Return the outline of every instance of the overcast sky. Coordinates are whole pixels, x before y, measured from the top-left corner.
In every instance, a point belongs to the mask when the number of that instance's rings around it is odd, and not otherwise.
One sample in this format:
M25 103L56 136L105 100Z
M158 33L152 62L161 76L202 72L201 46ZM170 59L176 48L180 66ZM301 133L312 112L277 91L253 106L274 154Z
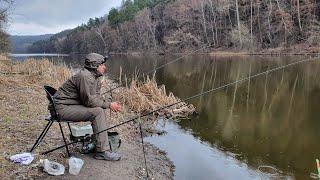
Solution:
M14 4L11 8L9 16L9 21L7 29L6 27L8 33L12 35L30 35L51 34L59 32L63 30L73 28L83 23L87 23L89 18L99 17L103 16L109 12L112 7L119 7L121 3L121 0L14 0Z

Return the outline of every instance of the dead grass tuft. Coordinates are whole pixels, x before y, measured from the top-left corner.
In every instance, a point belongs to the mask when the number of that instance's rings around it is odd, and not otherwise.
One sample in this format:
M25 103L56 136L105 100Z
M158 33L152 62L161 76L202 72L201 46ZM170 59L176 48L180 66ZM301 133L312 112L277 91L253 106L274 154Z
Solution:
M140 113L144 114L145 113L151 112L165 106L173 104L182 101L173 95L173 93L167 93L164 85L158 86L154 77L152 78L146 77L145 83L140 83L135 77L132 81L130 87L122 88L120 93L116 94L116 98L121 102L127 106L132 111L139 114ZM158 115L163 115L168 118L172 118L174 119L188 116L196 110L192 104L188 104L184 102L180 103L172 106L162 110L160 112L154 113L154 116L152 117L153 121L156 121Z
M61 85L65 80L71 76L71 71L64 65L59 65L59 66L54 64L47 59L41 60L42 61L32 59L28 59L28 60L20 62L14 62L10 61L2 62L0 64L0 73L3 74L10 76L14 75L18 76L20 75L24 77L25 83L28 83L34 85L40 85L49 84L55 87L57 87ZM2 78L4 77L1 76L2 79L6 79L7 77Z

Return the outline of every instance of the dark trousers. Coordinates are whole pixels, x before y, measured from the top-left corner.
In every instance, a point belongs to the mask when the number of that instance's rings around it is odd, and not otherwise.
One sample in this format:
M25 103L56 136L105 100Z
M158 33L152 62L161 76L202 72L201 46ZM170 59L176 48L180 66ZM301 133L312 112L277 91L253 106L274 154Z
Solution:
M107 129L107 124L105 112L105 109L98 107L92 108L86 107L82 105L57 105L57 111L59 114L61 119L64 120L77 122L90 121L92 124L94 134L103 130ZM96 151L99 152L103 152L107 150L108 148L108 138L107 131L106 131L99 134L95 137L97 142L96 145Z

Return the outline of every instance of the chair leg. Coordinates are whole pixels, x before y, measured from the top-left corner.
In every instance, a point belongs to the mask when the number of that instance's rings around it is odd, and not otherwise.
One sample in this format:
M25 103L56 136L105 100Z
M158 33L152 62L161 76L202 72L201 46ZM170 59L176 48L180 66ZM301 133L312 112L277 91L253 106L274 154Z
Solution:
M70 157L70 153L68 147L65 136L64 137L64 133L60 122L59 123L58 121L59 125L62 135L63 139L66 146L66 150L68 155L68 157Z
M71 135L72 135L71 126L70 128L70 123L68 121L67 125L68 123L68 127Z
M51 126L53 122L54 121L49 121L42 132L41 133L40 135L33 146L29 152L32 152L41 142L47 133Z

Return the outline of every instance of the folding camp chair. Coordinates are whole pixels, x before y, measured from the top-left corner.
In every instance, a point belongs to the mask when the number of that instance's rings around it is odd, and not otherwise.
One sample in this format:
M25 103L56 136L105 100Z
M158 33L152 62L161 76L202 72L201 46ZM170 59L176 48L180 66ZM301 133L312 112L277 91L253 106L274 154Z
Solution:
M58 122L65 146L66 148L67 154L70 158L70 154L66 140L62 127L61 123L65 121L68 125L69 130L71 135L72 135L71 129L70 126L71 121L67 121L60 119L59 115L56 110L56 105L54 101L53 96L56 92L57 91L55 88L46 85L44 88L45 91L51 107L50 110L50 116L45 119L48 121L48 122L33 146L30 151L31 152L40 144L43 139L54 122Z

